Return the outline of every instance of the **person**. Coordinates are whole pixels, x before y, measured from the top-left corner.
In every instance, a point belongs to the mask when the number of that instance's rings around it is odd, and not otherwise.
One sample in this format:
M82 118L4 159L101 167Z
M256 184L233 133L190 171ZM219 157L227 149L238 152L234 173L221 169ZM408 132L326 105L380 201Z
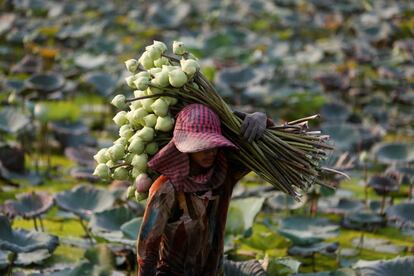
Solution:
M176 121L171 141L158 152L148 163L149 168L161 174L150 187L145 211L137 240L137 247L138 275L223 275L223 250L225 226L230 199L234 186L250 170L230 158L227 154L229 150L237 150L237 146L222 135L220 120L217 114L205 105L199 104L190 104L183 108L176 116ZM247 114L236 111L236 116L244 117L241 129L241 135L248 141L260 139L266 127L274 124L263 112Z

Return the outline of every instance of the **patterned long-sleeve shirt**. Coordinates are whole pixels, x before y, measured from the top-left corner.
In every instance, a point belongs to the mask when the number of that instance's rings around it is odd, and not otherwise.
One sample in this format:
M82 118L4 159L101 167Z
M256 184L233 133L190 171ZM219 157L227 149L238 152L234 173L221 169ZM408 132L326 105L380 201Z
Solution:
M232 192L235 185L250 170L239 164L229 161L229 169L224 182L216 191L210 191L204 194L176 192L173 186L165 176L159 177L151 188L138 239L137 250L139 269L138 275L221 275L225 225Z

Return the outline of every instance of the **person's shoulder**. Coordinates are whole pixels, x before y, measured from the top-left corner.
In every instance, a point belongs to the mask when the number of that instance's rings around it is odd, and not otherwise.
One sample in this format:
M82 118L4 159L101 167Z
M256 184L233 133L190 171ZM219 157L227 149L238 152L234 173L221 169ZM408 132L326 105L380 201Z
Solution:
M151 186L150 190L149 191L150 195L157 194L165 193L169 193L174 192L174 188L167 176L162 175L158 177Z

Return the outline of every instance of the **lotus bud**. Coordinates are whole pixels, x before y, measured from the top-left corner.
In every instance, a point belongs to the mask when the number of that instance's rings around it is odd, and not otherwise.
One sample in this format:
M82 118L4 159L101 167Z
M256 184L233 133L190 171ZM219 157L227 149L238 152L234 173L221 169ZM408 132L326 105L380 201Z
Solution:
M154 102L155 100L152 98L145 98L147 99L143 99L142 98L141 103L143 107L147 112L152 113L152 109L151 106Z
M115 144L109 148L109 155L112 161L115 162L121 159L125 156L125 153L124 146L119 144Z
M131 177L134 179L139 175L144 172L146 172L139 169L133 167L133 169L131 171Z
M119 109L125 109L127 106L126 99L124 95L120 94L119 94L115 96L111 102L111 104L118 108Z
M126 195L127 195L127 199L129 199L133 197L135 197L135 189L136 191L135 185L130 185L127 190Z
M139 137L134 137L132 141L131 141L129 146L128 149L129 152L137 154L140 154L144 152L145 146L144 141Z
M182 55L186 53L186 50L183 42L178 41L174 41L173 44L173 53L177 55Z
M125 148L128 142L128 138L127 140L125 137L121 137L114 141L114 144L118 144L123 146Z
M112 178L116 180L127 180L129 177L129 172L126 168L122 167L119 167L115 169L113 173Z
M164 53L167 49L167 47L163 42L159 41L155 41L154 39L153 43L154 47L160 48L159 49L161 53Z
M131 111L133 111L142 107L141 101L137 100L136 100L132 102L131 101L130 107L129 105ZM129 114L130 112L127 113L127 118L129 118Z
M150 83L150 80L148 78L142 77L137 78L134 82L134 86L135 85L137 89L142 90L146 90L148 87Z
M141 97L146 96L148 95L146 91L147 90L134 90L134 96L138 98Z
M151 76L156 76L154 75L162 71L162 69L157 67L153 68L147 71L149 72Z
M169 65L169 61L168 58L165 57L161 57L161 58L154 60L154 64L155 66L160 68L164 65Z
M125 80L128 86L134 89L136 88L136 84L135 86L134 82L136 79L136 77L134 76L129 76L125 78Z
M186 74L180 69L176 69L174 70L169 72L169 81L172 86L178 88L183 86L188 80Z
M162 68L163 71L165 71L169 72L175 70L175 69L179 69L181 67L177 66L167 65L163 65Z
M100 149L93 157L97 162L98 163L107 163L105 162L109 161L109 155L107 153L108 149L106 148L102 148L104 149Z
M171 106L175 105L178 101L178 99L174 97L164 96L159 98L163 99L166 103L167 102L168 105Z
M135 180L134 184L136 189L139 193L143 193L148 191L150 189L152 182L151 178L145 173L142 173L136 177Z
M147 91L146 89L148 95L153 95L158 94L163 92L163 90L159 88L153 86L158 86L157 81L154 82L154 79L151 80L151 85L154 85L149 87L148 86Z
M152 109L157 116L162 116L162 117L167 115L169 110L169 107L167 103L162 99L158 99L154 101L154 102L151 106Z
M167 132L173 129L174 123L174 119L169 116L164 116L166 117L159 117L157 118L157 122L154 129L162 131Z
M159 148L157 143L156 142L152 142L148 144L147 145L145 148L145 152L150 155L151 155L155 154L158 150Z
M135 155L134 153L130 153L126 154L126 155L124 159L125 163L130 164L131 164L132 160Z
M157 120L157 116L154 114L149 114L143 118L144 122L144 126L150 127L153 128L155 127Z
M153 61L154 61L160 58L161 56L161 49L157 47L154 47L154 45L150 45L150 46L145 47L146 51Z
M43 103L36 103L34 107L34 117L42 122L47 122L48 120L48 115L49 111L47 105Z
M113 121L114 121L116 125L121 126L127 123L128 123L128 121L127 116L126 118L127 112L125 111L121 111L119 112L113 117Z
M97 176L101 178L106 179L110 177L110 171L109 167L105 164L101 163L102 164L98 164L93 173L93 175Z
M132 113L130 114L129 118L128 116L129 121L133 126L137 127L144 124L143 118L147 115L148 115L148 112L142 107L130 112Z
M110 168L114 167L116 164L116 160L115 162L111 160L110 160L105 163L109 168Z
M132 73L136 73L135 72L137 69L139 64L137 60L135 59L130 59L126 61L125 60L125 64L128 71Z
M135 198L138 202L139 201L146 199L148 197L148 193L140 193L137 191L135 191Z
M157 86L161 87L165 87L169 85L169 75L167 71L166 70L162 70L162 71L156 74L154 78L154 79L151 80L151 83Z
M148 78L152 77L151 76L149 72L147 71L142 71L140 72L136 74L135 73L135 78L143 77Z
M185 60L184 59L180 60L180 62L182 71L184 71L187 75L192 76L200 67L199 63L196 61L192 59L187 59Z
M140 58L139 61L144 68L144 69L148 70L154 67L153 60L148 53L149 52L144 52Z
M148 158L147 154L138 154L140 155L135 155L132 160L131 165L136 169L141 171L142 172L146 171L147 167Z
M360 162L365 163L368 161L368 155L366 151L362 151L359 156L359 158Z
M152 141L154 137L154 129L150 127L145 126L140 130L139 131L137 135L143 140L143 141L148 142Z
M134 132L132 128L129 124L127 124L122 126L121 126L119 130L119 136L128 139L134 134Z

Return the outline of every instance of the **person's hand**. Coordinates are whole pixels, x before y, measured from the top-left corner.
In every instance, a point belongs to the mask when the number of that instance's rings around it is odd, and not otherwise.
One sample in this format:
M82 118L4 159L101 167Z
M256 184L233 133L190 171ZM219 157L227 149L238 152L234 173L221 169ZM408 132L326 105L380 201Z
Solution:
M261 112L255 112L250 114L246 114L246 115L241 126L241 135L250 142L260 139L262 137L267 125L267 117L265 113Z

